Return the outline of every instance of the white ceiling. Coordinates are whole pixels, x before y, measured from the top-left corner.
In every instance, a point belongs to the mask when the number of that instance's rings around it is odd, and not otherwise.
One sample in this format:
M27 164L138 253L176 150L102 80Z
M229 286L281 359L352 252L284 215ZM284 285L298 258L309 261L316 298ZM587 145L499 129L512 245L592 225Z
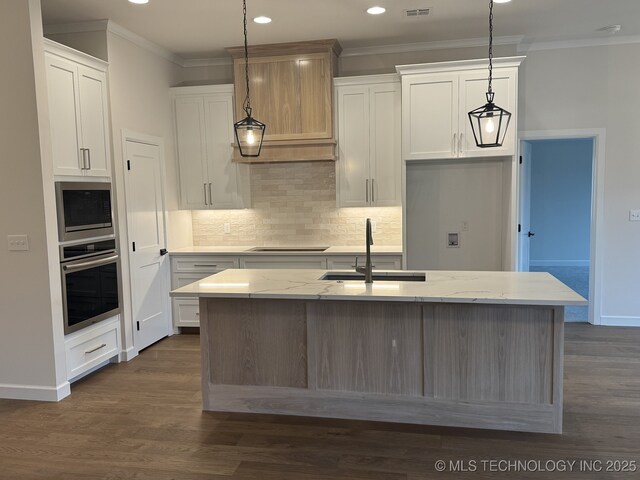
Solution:
M247 0L249 18L264 14L273 18L273 23L261 25L249 22L249 44L259 44L328 38L337 38L345 48L482 38L487 35L488 0ZM54 24L109 19L131 31L184 58L208 58L225 56L224 47L240 45L242 41L242 0L150 0L147 5L134 5L125 0L42 0L44 24ZM539 41L589 38L608 36L597 29L612 24L622 24L622 31L617 35L640 35L640 0L514 0L510 3L495 5L495 35L500 36L524 36L527 41ZM403 18L403 9L431 6L431 15L425 18L409 20ZM387 13L376 16L366 14L365 9L374 5L387 7Z

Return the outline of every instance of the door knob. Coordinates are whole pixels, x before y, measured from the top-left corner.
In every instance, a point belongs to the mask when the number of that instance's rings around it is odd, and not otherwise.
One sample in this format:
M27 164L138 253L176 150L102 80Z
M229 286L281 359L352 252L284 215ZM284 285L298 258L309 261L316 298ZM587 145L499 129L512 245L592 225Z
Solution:
M530 231L527 234L527 235L529 238L535 236L535 233Z
M160 255L163 256L167 254L168 253L167 249L163 248L161 249L160 250Z

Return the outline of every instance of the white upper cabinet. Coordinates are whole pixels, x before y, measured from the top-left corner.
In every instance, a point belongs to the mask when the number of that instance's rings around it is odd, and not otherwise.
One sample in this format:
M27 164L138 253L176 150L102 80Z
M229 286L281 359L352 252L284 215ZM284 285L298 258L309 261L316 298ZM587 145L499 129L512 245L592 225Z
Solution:
M232 161L232 144L234 140L233 121L233 85L220 85L201 87L179 87L173 89L176 137L180 176L180 196L182 209L229 209L246 208L250 205L248 185L248 165L240 165Z
M488 84L487 60L478 60L402 66L396 68L402 76L402 158L407 161L458 158L508 156L514 155L517 131L517 96L518 68L524 57L494 59L493 85L496 104L512 113L512 117L503 146L494 148L477 148L467 113L485 104Z
M393 206L401 204L401 141L400 137L401 123L401 94L400 83L397 75L378 75L380 76L352 77L335 79L336 114L337 118L338 159L336 163L338 207Z
M45 39L45 53L54 171L54 175L110 177L110 144L106 65L107 63Z

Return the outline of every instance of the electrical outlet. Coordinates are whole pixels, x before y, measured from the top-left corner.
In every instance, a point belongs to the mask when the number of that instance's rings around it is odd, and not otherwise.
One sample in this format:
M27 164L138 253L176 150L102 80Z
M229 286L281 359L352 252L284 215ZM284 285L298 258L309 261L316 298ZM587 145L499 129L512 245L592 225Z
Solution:
M629 221L633 222L637 222L640 221L640 210L630 210L629 217Z
M464 232L468 232L469 230L469 221L466 220L462 222L462 231Z
M229 234L231 230L230 227L230 223L224 223L223 227L224 231L225 234Z
M8 250L13 251L29 251L28 235L7 235L8 245Z
M376 233L377 231L377 221L375 220L371 220L372 233Z

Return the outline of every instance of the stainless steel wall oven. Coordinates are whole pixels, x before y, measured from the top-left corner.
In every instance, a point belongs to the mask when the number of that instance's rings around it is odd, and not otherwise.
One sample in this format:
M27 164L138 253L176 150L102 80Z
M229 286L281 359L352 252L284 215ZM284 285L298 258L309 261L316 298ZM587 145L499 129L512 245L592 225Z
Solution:
M113 316L120 312L119 288L119 257L116 247L116 240L114 238L61 246L61 265L64 318L64 332L68 334Z

